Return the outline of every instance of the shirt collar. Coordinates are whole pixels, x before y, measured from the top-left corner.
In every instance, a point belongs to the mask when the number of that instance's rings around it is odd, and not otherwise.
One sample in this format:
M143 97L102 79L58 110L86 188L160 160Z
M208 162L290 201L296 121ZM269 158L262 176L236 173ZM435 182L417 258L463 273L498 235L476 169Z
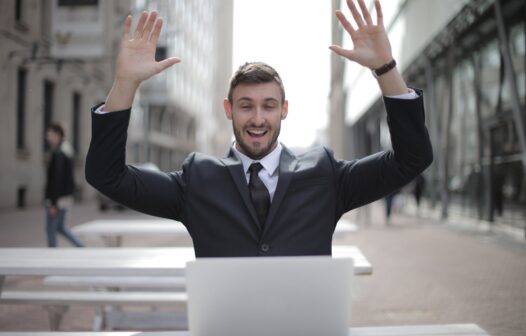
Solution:
M283 146L278 142L276 148L271 152L261 159L259 160L254 160L239 151L236 147L234 142L232 148L236 156L241 160L245 174L247 174L248 170L250 166L253 162L260 162L263 167L270 175L274 175L279 165L279 162Z

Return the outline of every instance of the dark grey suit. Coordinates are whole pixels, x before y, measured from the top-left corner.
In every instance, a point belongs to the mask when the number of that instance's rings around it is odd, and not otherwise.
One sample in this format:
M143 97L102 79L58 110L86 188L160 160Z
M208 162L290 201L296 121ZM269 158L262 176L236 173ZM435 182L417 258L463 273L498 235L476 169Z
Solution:
M194 152L188 156L181 171L166 173L148 171L125 165L126 134L130 110L102 115L93 114L92 139L86 162L86 177L89 183L108 196L129 207L148 214L178 220L184 224L192 237L197 257L226 256L313 255L330 254L332 237L337 221L345 212L378 199L405 185L424 170L432 162L432 149L424 122L423 99L419 91L420 97L414 100L385 99L393 150L379 153L359 160L347 161L336 160L329 149L322 147L316 148L300 156L295 156L284 147L280 159L278 184L263 231L258 222L255 210L250 200L248 188L241 163L232 152L226 158L220 159Z

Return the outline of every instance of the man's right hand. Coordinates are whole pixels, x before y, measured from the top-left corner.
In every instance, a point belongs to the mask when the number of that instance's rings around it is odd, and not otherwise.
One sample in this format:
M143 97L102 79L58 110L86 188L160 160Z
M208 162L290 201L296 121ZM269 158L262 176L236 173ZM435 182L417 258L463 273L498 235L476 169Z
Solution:
M155 61L155 53L162 26L162 20L158 15L156 11L150 13L146 12L142 13L134 33L130 34L132 21L132 17L128 16L125 21L120 51L117 60L115 79L111 90L108 96L104 110L109 112L126 109L131 107L135 93L141 82L164 70L173 65L181 61L175 57L168 58L159 62Z

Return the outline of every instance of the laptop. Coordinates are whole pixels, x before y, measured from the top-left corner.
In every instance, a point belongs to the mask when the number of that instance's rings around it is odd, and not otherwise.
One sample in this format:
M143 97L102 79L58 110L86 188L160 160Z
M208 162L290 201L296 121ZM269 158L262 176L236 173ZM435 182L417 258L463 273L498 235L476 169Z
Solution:
M313 336L327 335L334 336L348 336L351 313L351 281L353 273L352 258L333 258L329 256L301 257L263 257L198 259L187 264L186 273L187 282L189 330L192 336Z

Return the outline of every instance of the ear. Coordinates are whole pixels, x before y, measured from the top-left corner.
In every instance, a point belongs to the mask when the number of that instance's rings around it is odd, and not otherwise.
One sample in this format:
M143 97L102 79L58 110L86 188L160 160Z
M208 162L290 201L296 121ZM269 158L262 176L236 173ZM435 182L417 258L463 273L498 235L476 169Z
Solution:
M232 120L232 107L228 99L225 98L223 102L225 112L226 116L229 120Z
M282 107L281 120L287 119L286 118L288 114L288 100L285 100Z

